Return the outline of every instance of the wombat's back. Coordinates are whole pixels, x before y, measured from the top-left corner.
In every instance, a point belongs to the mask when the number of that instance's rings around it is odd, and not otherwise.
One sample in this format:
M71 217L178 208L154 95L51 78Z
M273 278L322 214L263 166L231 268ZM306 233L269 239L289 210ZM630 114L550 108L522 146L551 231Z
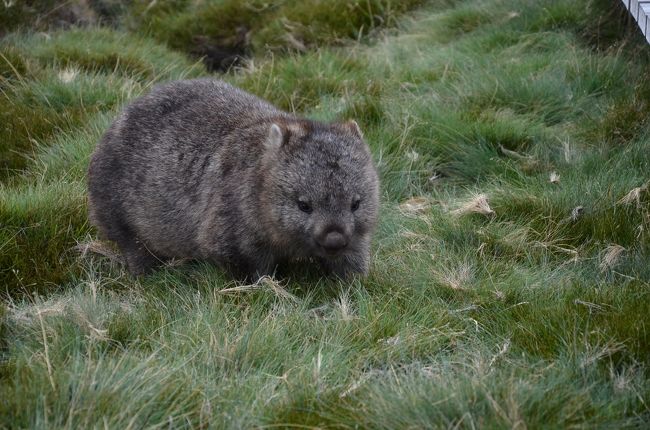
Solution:
M180 143L202 146L206 143L204 139L206 135L221 136L226 135L237 129L253 124L268 116L280 113L275 107L263 100L221 81L212 79L198 79L194 80L175 81L155 87L150 93L136 100L126 107L114 123L114 135L117 139L109 141L111 145L125 146L133 155L145 155L133 151L136 147L143 149L152 147L159 148Z

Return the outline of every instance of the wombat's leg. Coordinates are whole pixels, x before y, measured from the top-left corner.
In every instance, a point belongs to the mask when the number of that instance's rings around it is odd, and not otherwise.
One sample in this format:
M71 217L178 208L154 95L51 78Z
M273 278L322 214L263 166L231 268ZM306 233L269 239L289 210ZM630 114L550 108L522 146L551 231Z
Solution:
M118 246L123 255L129 271L133 276L140 276L148 274L156 267L161 265L164 262L146 248L147 247L138 240L134 238L127 240L122 240L118 242Z
M212 262L223 267L235 278L242 281L253 283L260 279L261 277L274 275L276 265L275 260L267 255L262 254L254 256L249 256L238 253L234 253L225 258L219 255L209 258Z
M348 279L355 274L366 276L369 270L369 252L365 248L352 254L349 254L335 260L321 259L321 264L324 270L330 274L343 279Z
M96 206L92 212L92 215L99 228L101 236L116 243L120 251L130 273L134 276L144 275L156 266L160 264L160 260L147 249L137 238L130 227L124 220L119 210L113 210L104 206Z
M269 256L264 256L261 258L257 258L249 262L248 267L248 274L247 278L253 281L253 282L265 276L273 276L275 273L277 265L274 259Z

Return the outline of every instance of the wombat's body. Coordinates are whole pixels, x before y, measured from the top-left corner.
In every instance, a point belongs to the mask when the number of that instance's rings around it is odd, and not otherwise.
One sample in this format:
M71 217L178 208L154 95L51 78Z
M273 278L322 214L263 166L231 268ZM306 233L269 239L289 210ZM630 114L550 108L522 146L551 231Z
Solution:
M266 102L218 80L202 79L174 82L160 86L128 106L109 128L92 156L88 177L91 220L103 236L117 243L131 272L137 275L145 273L163 261L173 258L205 259L230 269L240 276L254 277L272 273L278 263L290 259L310 257L320 262L326 270L340 276L368 272L369 247L378 212L378 179L369 151L355 122L326 124L299 118L279 110Z

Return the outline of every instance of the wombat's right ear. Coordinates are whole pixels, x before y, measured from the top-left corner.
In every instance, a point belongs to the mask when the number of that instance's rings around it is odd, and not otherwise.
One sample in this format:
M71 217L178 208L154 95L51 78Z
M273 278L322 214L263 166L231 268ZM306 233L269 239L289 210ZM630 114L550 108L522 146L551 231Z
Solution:
M268 135L265 141L265 145L267 149L276 149L281 147L285 140L285 136L286 132L282 127L275 123L273 123L269 129Z
M360 138L363 138L363 133L360 128L357 122L353 120L349 120L344 124L347 128L347 129Z

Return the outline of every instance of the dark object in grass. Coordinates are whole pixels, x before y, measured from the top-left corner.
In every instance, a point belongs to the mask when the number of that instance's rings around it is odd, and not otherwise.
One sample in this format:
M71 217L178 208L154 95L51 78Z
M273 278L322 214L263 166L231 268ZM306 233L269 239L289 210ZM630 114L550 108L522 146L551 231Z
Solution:
M194 40L196 45L192 53L202 58L207 70L211 72L227 72L234 67L241 66L250 53L248 48L250 44L250 32L245 26L240 26L232 37L225 38L218 41L213 41L206 37L196 37Z
M341 277L368 272L370 243L378 215L378 177L368 148L355 121L328 124L301 118L285 112L254 96L218 80L200 79L174 82L157 87L149 94L135 101L122 112L108 130L92 156L88 176L91 221L106 238L116 242L132 275L142 275L171 258L206 259L224 267L240 278L254 278L272 273L280 262L308 257L318 260L327 272Z
M246 56L244 51L237 48L222 47L215 45L205 46L201 51L197 51L198 54L202 56L204 65L209 72L227 72L234 67L241 66Z

